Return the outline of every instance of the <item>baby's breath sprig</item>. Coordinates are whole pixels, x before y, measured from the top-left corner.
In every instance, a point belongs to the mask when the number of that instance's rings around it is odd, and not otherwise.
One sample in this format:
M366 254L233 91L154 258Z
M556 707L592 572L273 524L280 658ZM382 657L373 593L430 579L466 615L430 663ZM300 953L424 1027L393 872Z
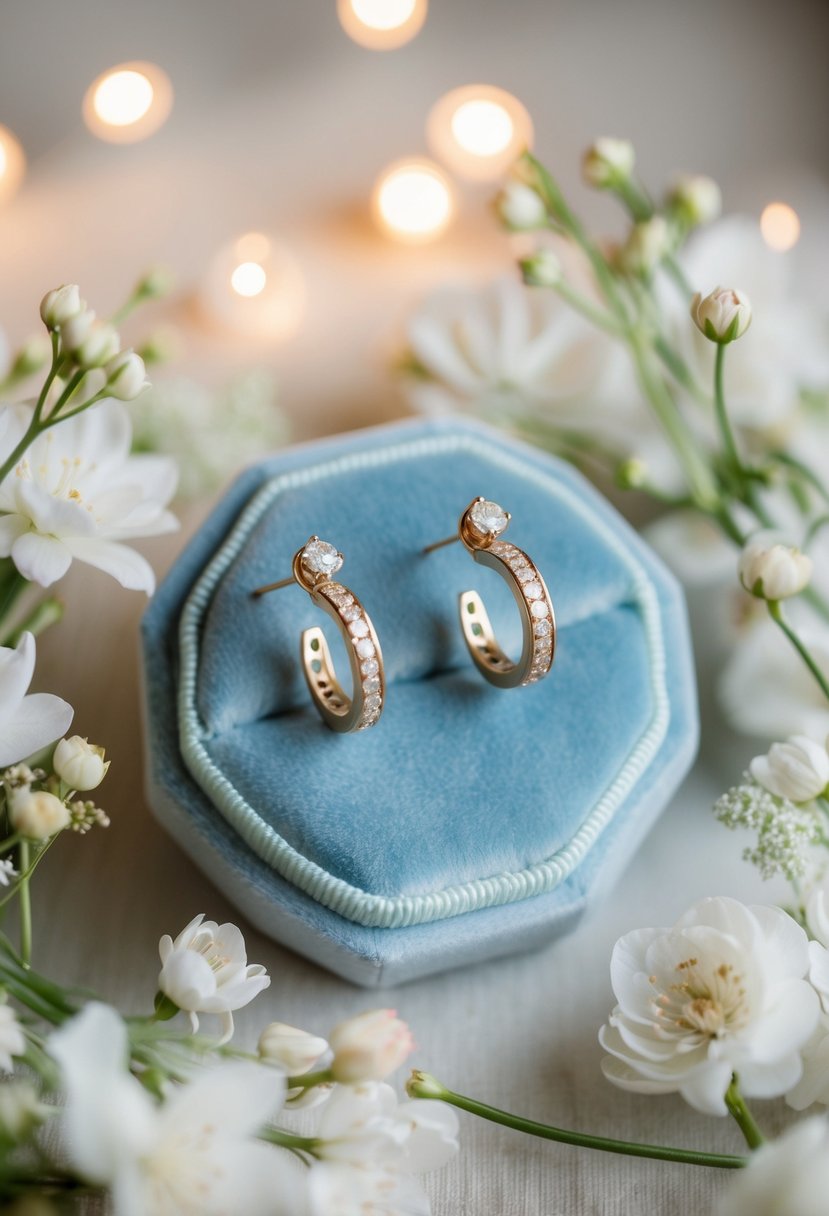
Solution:
M744 849L743 858L757 867L764 880L780 873L793 884L806 873L810 860L810 851L825 840L821 820L814 802L797 804L786 798L775 795L753 780L749 773L745 773L743 783L730 789L719 798L714 806L714 815L729 830L741 828L757 831L757 844Z

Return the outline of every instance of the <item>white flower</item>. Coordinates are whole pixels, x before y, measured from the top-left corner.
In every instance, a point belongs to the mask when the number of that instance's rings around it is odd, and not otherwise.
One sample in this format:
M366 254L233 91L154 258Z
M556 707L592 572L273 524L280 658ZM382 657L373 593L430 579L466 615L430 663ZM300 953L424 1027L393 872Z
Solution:
M75 358L80 366L88 369L102 367L112 359L118 352L120 348L120 338L113 326L105 323L92 326L79 344L74 347Z
M719 684L720 701L731 726L744 733L774 739L796 734L822 738L829 730L829 706L819 686L800 658L771 622L763 621L754 625L741 643L732 649ZM825 676L829 679L829 632L824 628L803 627L798 632Z
M264 1059L282 1066L289 1075L296 1076L308 1072L318 1062L328 1049L327 1041L302 1030L279 1022L271 1022L263 1031L258 1042L258 1054Z
M6 1002L5 994L0 994L0 1070L11 1073L13 1069L12 1057L22 1055L26 1049L26 1039L14 1011Z
M59 287L49 292L44 296L40 306L40 316L49 330L59 329L68 321L76 316L83 308L78 285L70 284Z
M334 1080L345 1083L385 1079L407 1059L414 1047L411 1031L406 1023L398 1018L394 1010L382 1009L363 1013L341 1023L330 1033L330 1046L334 1054L331 1069Z
M104 370L107 378L106 389L109 395L119 400L129 401L137 397L147 385L144 362L142 358L133 351L127 351L116 355L106 363Z
M70 812L64 802L46 790L31 791L27 786L8 791L7 804L10 823L16 832L30 840L46 840L67 827L70 821Z
M122 586L152 593L156 581L146 559L122 542L176 530L178 521L164 508L175 491L176 477L175 464L167 458L145 455L130 456L131 428L128 414L120 403L106 400L40 434L0 489L0 555L11 556L23 576L47 587L65 574L74 557L114 576ZM7 456L22 437L31 419L31 408L21 405L0 410L0 458Z
M496 200L496 211L505 225L515 231L527 231L545 227L547 220L546 208L538 192L522 182L510 181Z
M555 288L563 279L563 268L560 260L555 252L549 248L543 248L528 257L521 260L520 265L524 282L528 285L550 288Z
M51 694L40 693L26 695L34 673L36 652L35 639L31 633L27 632L22 635L15 649L0 647L0 767L6 767L37 752L64 732L71 722L74 710L65 701Z
M635 153L633 145L626 140L609 137L600 137L588 148L583 157L582 164L583 177L589 185L599 188L612 187L630 177L635 163Z
M279 1151L253 1139L282 1102L282 1083L275 1071L252 1063L233 1062L206 1069L159 1107L128 1069L128 1037L124 1023L112 1008L94 1002L50 1037L48 1050L61 1067L66 1098L64 1128L67 1152L73 1168L89 1183L110 1188L115 1216L173 1216L184 1211L195 1216L223 1216L231 1212L254 1216L293 1216L303 1208L296 1177Z
M698 292L694 294L691 305L691 316L700 332L711 341L720 344L727 344L741 337L750 326L752 318L752 310L750 302L746 294L740 290L718 287L704 297Z
M799 594L810 582L813 570L812 559L795 547L761 538L750 539L745 545L740 556L738 567L740 581L745 589L759 598L776 601Z
M322 1161L313 1165L308 1178L308 1190L311 1216L399 1216L430 1216L431 1206L422 1185L410 1175L367 1167L359 1168L343 1163Z
M809 932L814 939L824 947L829 947L829 873L811 889L806 897L805 906L806 922Z
M805 976L809 966L808 939L798 924L779 908L749 907L725 897L701 900L684 914L672 929L644 929L627 934L615 944L611 965L611 980L619 1003L599 1036L610 1057L602 1061L606 1077L622 1088L643 1093L680 1093L692 1106L705 1113L726 1115L724 1095L736 1071L744 1095L767 1098L787 1092L802 1076L800 1051L815 1030L820 1002Z
M772 793L796 803L808 802L822 794L829 783L829 754L824 744L818 744L806 736L799 735L790 737L785 743L774 743L766 756L755 757L750 766L751 776Z
M619 264L627 273L650 275L669 250L670 242L670 235L667 221L661 215L655 215L649 219L634 224L624 244L619 251Z
M96 316L95 311L86 307L85 303L81 302L80 311L62 324L60 334L62 351L75 352L87 338L92 330Z
M8 887L13 879L17 878L19 874L11 860L3 858L0 862L0 886Z
M751 1154L747 1168L736 1172L717 1209L717 1216L826 1216L829 1191L829 1125L823 1118L814 1117L803 1121L790 1128L777 1140L767 1143Z
M59 740L53 756L53 769L65 784L77 791L89 791L98 787L104 779L110 763L105 761L105 749L95 745L90 745L87 739L77 735Z
M370 1165L377 1168L418 1173L438 1168L447 1163L458 1151L457 1135L458 1123L454 1110L442 1102L429 1100L398 1101L393 1089L384 1083L368 1082L363 1084L338 1086L323 1110L317 1134L317 1150L322 1159L360 1166Z
M708 176L684 174L677 178L669 195L668 204L678 212L683 222L691 227L712 222L719 217L722 207L722 195L718 184Z
M263 965L254 964L248 965L244 937L236 925L204 921L204 914L198 914L174 940L167 934L160 939L159 950L162 966L158 981L159 990L181 1009L189 1013L194 1033L199 1027L198 1013L220 1014L223 1031L222 1041L227 1041L233 1034L233 1011L245 1006L271 983Z

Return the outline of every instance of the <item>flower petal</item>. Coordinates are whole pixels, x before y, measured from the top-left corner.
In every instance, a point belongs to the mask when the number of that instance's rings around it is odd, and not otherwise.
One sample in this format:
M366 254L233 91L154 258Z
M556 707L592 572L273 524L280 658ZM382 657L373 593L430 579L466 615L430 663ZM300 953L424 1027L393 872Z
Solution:
M8 514L0 517L0 556L5 557L10 556L14 542L22 535L30 530L31 524L29 519L19 514Z
M190 1083L176 1091L161 1110L162 1132L165 1127L172 1131L186 1125L216 1124L224 1139L241 1139L256 1134L281 1108L285 1094L285 1080L277 1070L248 1061L234 1061L202 1069Z
M0 722L4 722L7 718L16 713L30 685L34 672L36 648L34 636L28 630L21 637L16 648L0 647Z
M41 535L36 532L29 532L17 538L12 547L11 556L21 574L26 578L46 588L65 575L71 564L72 555L62 541L54 537Z
M32 755L65 734L73 718L74 710L67 702L51 694L29 694L23 699L12 718L4 721L0 729L0 766L7 766Z
M90 537L73 537L66 540L65 547L75 558L113 576L123 587L133 590L143 590L150 596L155 588L155 576L152 568L143 556L127 546L116 542Z

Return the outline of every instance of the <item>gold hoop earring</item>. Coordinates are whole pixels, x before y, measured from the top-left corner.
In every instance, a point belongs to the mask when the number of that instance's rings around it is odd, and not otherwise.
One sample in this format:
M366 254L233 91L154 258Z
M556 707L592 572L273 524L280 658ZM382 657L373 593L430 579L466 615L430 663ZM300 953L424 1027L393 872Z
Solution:
M349 589L331 578L343 566L344 557L332 546L315 535L293 557L291 577L255 589L250 593L256 598L296 583L309 594L314 603L329 615L338 626L345 641L352 673L354 696L348 697L337 677L327 641L321 628L313 626L301 633L300 656L305 678L313 701L327 726L335 732L346 733L367 730L379 721L385 702L385 679L382 653L375 629L367 612Z
M496 687L509 688L536 683L549 673L554 659L556 636L555 616L551 598L540 572L526 553L512 544L498 539L507 528L511 517L496 503L478 496L460 516L457 535L427 546L423 553L460 541L476 562L494 570L504 578L513 594L521 615L523 638L522 652L517 662L512 661L499 646L483 601L476 590L464 591L459 598L459 608L462 631L472 659L484 678Z

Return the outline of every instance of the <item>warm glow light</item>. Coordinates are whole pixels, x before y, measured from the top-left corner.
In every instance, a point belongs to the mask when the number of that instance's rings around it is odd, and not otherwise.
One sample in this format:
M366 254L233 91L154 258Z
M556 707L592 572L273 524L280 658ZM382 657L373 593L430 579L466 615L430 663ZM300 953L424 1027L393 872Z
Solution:
M239 296L252 297L259 295L265 288L267 281L267 275L262 266L256 262L243 262L234 269L231 275L231 284L234 290Z
M509 170L521 152L531 146L533 133L531 120L526 109L518 99L504 90L493 86L478 84L455 89L440 99L430 113L427 126L427 137L432 151L450 168L461 176L474 180L496 180Z
M203 307L221 327L247 337L270 342L282 342L293 336L301 323L305 306L305 287L303 275L293 254L276 239L258 231L241 236L220 249L212 261L200 295Z
M84 99L83 110L85 121L95 135L112 142L131 142L143 139L156 131L168 117L172 104L172 90L169 79L163 71L155 65L144 63L129 63L118 65L95 80L87 91Z
M338 0L337 8L340 21L347 34L361 46L376 50L389 50L403 45L414 37L422 27L428 11L428 0Z
M763 210L760 221L761 233L767 245L775 251L786 252L796 244L800 235L800 220L795 210L784 202L775 202L767 205Z
M375 214L382 227L397 239L409 242L426 242L437 238L448 227L454 208L452 191L446 178L437 166L426 160L408 160L396 162L385 171L375 186L373 201Z
M21 183L25 173L25 158L22 147L16 137L4 126L0 125L0 202L5 201L15 194Z

